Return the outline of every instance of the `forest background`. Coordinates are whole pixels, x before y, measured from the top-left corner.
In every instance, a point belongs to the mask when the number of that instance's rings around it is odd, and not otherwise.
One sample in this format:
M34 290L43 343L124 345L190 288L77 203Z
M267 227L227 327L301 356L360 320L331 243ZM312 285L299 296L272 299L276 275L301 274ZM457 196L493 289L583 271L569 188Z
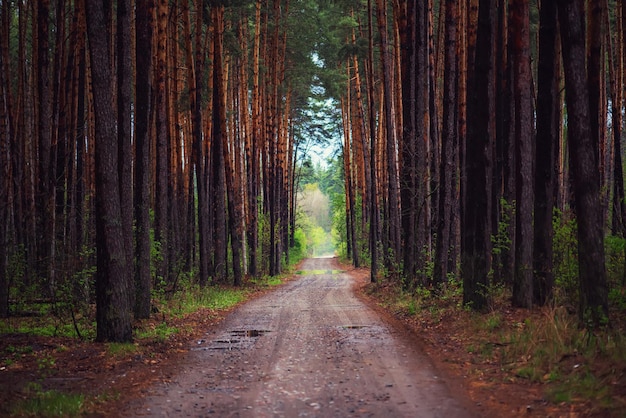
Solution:
M259 278L277 276L316 244L332 229L338 252L357 266L370 266L374 292L390 282L409 311L453 296L459 308L491 315L500 300L531 313L541 308L553 322L564 321L573 340L529 375L538 381L558 369L560 356L579 352L608 355L618 365L607 380L624 382L623 320L626 307L626 242L622 147L626 86L625 11L620 0L532 1L515 0L419 1L299 1L78 0L0 1L0 168L0 315L7 318L36 310L42 315L54 314L72 334L112 343L133 340L133 321L149 318L159 301L196 287L242 286ZM311 161L308 151L312 146L329 147L338 139L337 153L322 167ZM303 209L322 192L328 197L330 209L327 220Z

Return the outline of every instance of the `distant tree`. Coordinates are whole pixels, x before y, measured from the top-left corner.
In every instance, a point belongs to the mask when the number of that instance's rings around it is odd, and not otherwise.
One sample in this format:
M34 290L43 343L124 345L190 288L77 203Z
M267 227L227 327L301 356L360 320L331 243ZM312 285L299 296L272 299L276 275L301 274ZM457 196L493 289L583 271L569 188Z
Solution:
M352 172L353 171L351 146L350 123L344 121L344 136L343 153L345 184L346 227L347 235L347 256L351 258L354 266L359 268L359 259L356 228L355 199L355 183ZM348 97L342 101L343 115L351 115L350 107L351 99L348 93Z

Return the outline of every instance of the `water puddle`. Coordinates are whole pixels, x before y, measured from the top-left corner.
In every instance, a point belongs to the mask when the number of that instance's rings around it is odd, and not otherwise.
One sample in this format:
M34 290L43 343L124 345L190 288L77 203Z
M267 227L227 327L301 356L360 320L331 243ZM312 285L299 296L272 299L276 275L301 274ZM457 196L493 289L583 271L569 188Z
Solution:
M271 332L268 330L261 330L252 329L248 330L235 330L231 331L231 335L235 336L252 337L259 337L265 335L265 334Z
M202 339L197 341L198 347L192 348L193 351L208 350L236 350L248 348L252 346L258 337L260 337L272 331L259 329L240 329L238 330L232 330L216 339L209 341Z

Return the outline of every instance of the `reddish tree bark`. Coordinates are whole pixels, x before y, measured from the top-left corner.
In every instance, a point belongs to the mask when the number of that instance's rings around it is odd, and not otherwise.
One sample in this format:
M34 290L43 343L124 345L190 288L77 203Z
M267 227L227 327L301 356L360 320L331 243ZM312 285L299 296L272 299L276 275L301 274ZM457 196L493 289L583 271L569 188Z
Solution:
M513 305L528 308L532 307L533 289L532 251L533 237L533 210L534 202L533 179L533 147L534 139L531 79L530 54L530 34L529 3L524 0L511 0L509 4L510 11L511 55L513 70L514 121L515 127L514 133L516 166L516 192L515 221L516 225L515 240L515 266L513 286Z

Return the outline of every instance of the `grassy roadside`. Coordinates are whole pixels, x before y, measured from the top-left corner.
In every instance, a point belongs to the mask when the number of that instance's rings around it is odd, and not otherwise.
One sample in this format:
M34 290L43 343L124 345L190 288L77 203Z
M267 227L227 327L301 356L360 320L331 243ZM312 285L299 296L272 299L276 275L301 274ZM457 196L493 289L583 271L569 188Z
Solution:
M30 316L14 317L0 320L0 416L32 416L43 417L106 414L112 404L126 396L130 396L160 377L161 369L166 369L169 363L173 363L177 355L185 352L189 342L217 323L237 305L260 295L283 283L289 276L250 279L242 287L214 286L203 288L196 286L186 286L174 294L155 294L153 300L153 315L149 320L135 321L134 326L134 342L125 344L113 343L102 344L93 342L95 327L92 316L77 317L74 325L65 324L72 321L52 312L52 307L40 306Z
M494 289L490 312L481 314L463 308L461 287L453 282L444 290L436 294L429 289L419 289L412 293L402 291L400 286L387 282L367 285L364 289L366 295L407 325L425 341L426 349L437 364L459 378L475 403L507 416L522 415L549 416L626 417L626 324L623 312L612 312L612 328L592 331L579 327L577 317L561 307L544 308L531 311L511 308L508 294L502 289Z

